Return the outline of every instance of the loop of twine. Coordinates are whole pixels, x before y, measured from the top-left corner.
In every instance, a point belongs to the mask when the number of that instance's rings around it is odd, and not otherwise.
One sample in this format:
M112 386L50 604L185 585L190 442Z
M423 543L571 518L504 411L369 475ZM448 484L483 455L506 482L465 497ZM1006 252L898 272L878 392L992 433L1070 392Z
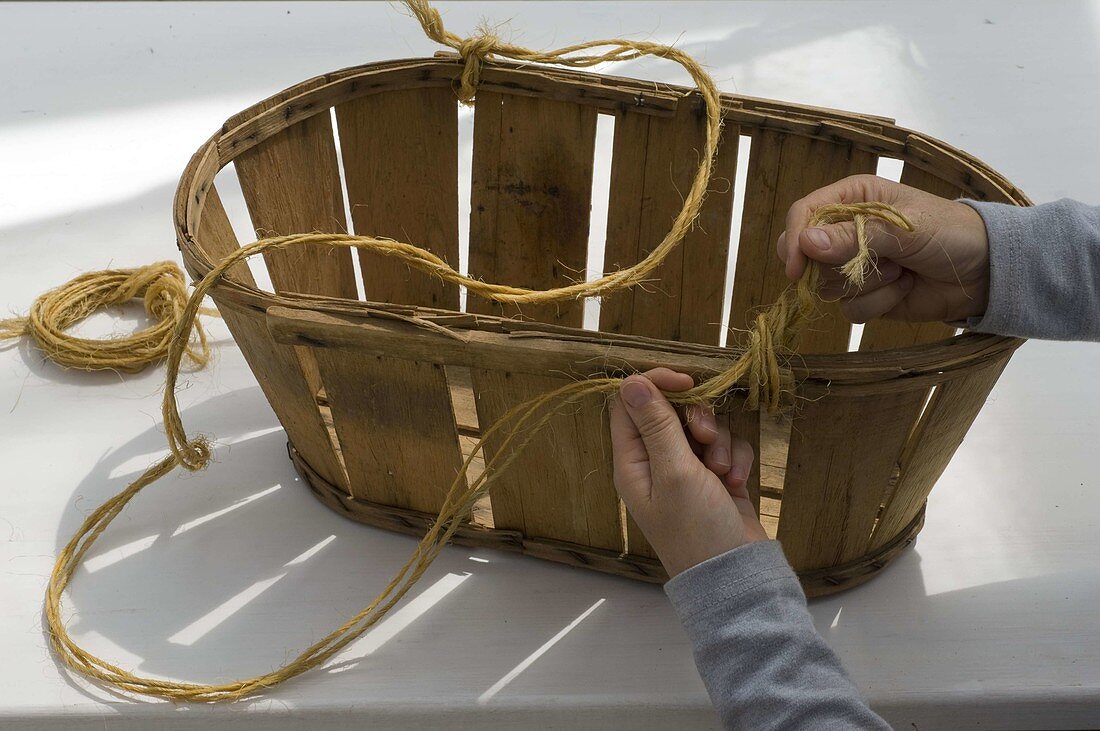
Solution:
M185 274L175 263L166 261L131 269L112 269L85 273L39 296L34 302L27 316L0 320L0 341L30 336L46 357L61 366L85 370L114 370L136 372L167 357L174 331L179 327L188 296ZM156 321L151 326L124 337L101 339L89 339L68 335L67 330L99 310L133 300L142 299L147 316ZM193 337L188 338L184 351L197 368L205 366L211 356L202 324L196 324Z
M134 496L179 465L189 470L203 469L211 459L210 443L203 437L188 440L174 395L182 358L191 352L190 341L203 298L234 264L262 252L299 245L320 244L371 251L397 258L425 272L468 288L471 292L496 302L544 302L598 295L635 286L653 272L690 229L703 203L721 126L718 92L707 74L687 55L668 46L619 40L590 42L550 52L537 52L502 43L487 33L467 40L446 31L439 15L425 0L410 0L408 4L430 38L459 51L465 62L457 94L466 101L474 97L482 60L491 54L522 60L573 66L587 66L649 54L669 58L684 66L696 81L707 107L706 148L694 184L668 234L646 259L631 267L608 274L596 280L543 291L486 283L462 275L432 253L411 244L378 237L323 234L302 234L264 239L242 247L220 261L197 285L181 310L167 343L165 388L162 411L171 454L147 469L139 478L88 516L57 558L46 593L45 610L52 647L68 667L91 678L129 692L168 699L208 702L240 699L319 666L376 624L414 585L496 479L505 472L541 428L565 406L618 391L622 378L593 378L571 383L515 406L483 433L451 484L438 516L408 559L378 596L353 617L280 668L249 679L221 684L186 683L138 676L82 649L69 634L61 615L61 597L90 547ZM799 331L815 316L820 271L811 264L796 286L788 287L774 304L755 318L744 351L725 371L685 392L666 394L673 403L714 402L736 388L748 388L750 404L777 409L792 377L782 362ZM854 221L861 245L849 277L853 282L875 265L867 244L866 223L875 218L911 231L913 225L895 209L883 203L829 205L815 211L811 225ZM468 482L469 468L489 440L496 440L496 448L481 474ZM612 45L611 50L599 56L563 56L600 45Z

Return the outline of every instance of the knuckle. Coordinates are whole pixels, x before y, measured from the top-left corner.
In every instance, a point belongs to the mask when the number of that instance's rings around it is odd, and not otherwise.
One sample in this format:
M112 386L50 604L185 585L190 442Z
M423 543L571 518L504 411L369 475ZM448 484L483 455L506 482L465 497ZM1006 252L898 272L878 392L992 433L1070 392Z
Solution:
M862 324L866 322L868 318L866 313L860 303L854 300L850 300L841 303L840 307L843 315L851 322L857 324Z

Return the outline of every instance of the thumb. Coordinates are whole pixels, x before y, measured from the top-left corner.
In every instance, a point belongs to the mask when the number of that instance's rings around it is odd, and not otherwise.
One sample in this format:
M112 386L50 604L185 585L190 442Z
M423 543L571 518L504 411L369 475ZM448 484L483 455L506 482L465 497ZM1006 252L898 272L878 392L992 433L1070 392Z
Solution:
M822 263L837 265L845 263L857 255L859 249L855 224L851 221L831 224L804 229L799 236L798 247L806 256ZM913 253L908 245L912 243L910 234L900 229L887 226L876 219L866 222L867 243L870 250L880 257L897 260L905 253Z
M636 375L626 378L620 388L620 395L627 414L636 427L654 467L674 467L686 464L685 458L694 456L676 411L664 396L648 378Z

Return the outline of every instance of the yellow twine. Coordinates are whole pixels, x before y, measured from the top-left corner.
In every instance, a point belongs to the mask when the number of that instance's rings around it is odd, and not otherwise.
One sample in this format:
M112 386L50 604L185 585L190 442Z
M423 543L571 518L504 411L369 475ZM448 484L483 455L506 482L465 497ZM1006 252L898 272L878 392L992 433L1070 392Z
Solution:
M90 546L137 493L178 466L197 471L210 463L210 444L204 437L187 439L174 393L182 357L187 353L202 299L233 265L263 251L317 243L377 252L396 257L423 271L469 288L473 293L498 302L543 302L591 296L627 288L644 280L688 232L701 207L721 129L717 91L709 77L689 56L667 46L618 40L587 43L550 52L537 52L501 43L488 33L465 40L446 31L437 12L422 0L411 0L408 4L430 37L462 53L465 63L457 92L464 101L473 97L484 58L491 54L527 61L582 66L651 54L678 61L693 75L707 106L707 149L684 207L660 245L642 262L596 280L543 291L482 282L461 275L431 253L413 245L384 238L326 234L303 234L264 239L242 247L220 261L199 283L181 311L169 341L163 415L171 454L150 467L144 474L89 515L57 558L46 593L45 609L52 647L68 667L89 677L130 692L169 699L210 702L238 699L293 677L325 662L379 621L414 585L497 478L506 471L539 429L563 407L590 396L616 392L623 379L604 376L575 382L516 405L484 432L453 481L437 518L406 562L377 597L353 617L279 669L248 679L215 685L170 681L137 676L84 650L70 636L61 615L61 597ZM807 321L814 317L819 271L812 264L795 287L788 287L774 304L756 317L744 352L723 372L688 391L667 395L675 403L711 402L746 384L751 401L776 409L791 377L779 360ZM830 205L817 210L810 225L854 220L860 239L858 272L874 265L866 244L865 222L874 217L912 231L909 221L889 205L878 203ZM497 448L480 475L468 482L469 467L489 439L497 438ZM562 56L599 45L612 45L614 49L600 56Z
M64 367L88 370L117 370L135 372L167 356L174 330L178 327L188 296L185 275L174 262L165 261L133 269L113 269L85 273L39 296L33 304L27 316L0 320L0 341L30 336L47 358ZM142 299L146 312L156 323L127 336L101 340L80 338L67 334L67 330L100 309L134 300ZM196 323L193 338L189 338L183 352L201 369L208 361L210 355L205 333L201 325ZM218 314L211 310L201 310L202 314Z

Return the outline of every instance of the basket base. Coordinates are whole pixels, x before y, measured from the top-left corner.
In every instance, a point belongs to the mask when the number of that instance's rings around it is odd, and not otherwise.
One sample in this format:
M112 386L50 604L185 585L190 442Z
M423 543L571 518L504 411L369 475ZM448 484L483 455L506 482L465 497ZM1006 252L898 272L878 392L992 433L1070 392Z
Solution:
M469 522L458 528L452 539L452 543L516 552L565 564L654 583L664 583L668 577L660 562L654 559L609 551L551 539L526 537L519 531L491 528ZM436 520L436 515L356 499L330 483L315 472L297 450L288 442L289 455L298 473L321 502L342 515L363 524L417 537L422 536ZM874 552L849 563L797 573L807 597L827 596L853 587L870 580L913 542L924 524L925 506L898 536Z

